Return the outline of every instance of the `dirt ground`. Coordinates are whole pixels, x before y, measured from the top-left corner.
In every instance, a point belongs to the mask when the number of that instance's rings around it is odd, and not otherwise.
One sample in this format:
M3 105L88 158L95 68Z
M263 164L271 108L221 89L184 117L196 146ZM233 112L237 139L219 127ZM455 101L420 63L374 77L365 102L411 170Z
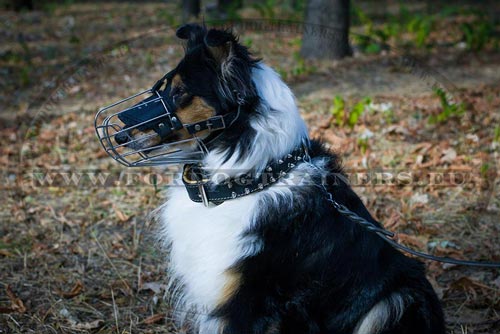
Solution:
M72 4L28 13L0 12L0 103L0 159L1 169L0 226L0 333L177 333L166 292L166 257L155 238L155 223L148 215L165 200L164 184L152 182L151 175L162 172L146 169L130 171L110 161L94 136L93 117L98 108L149 87L181 58L182 47L175 38L173 25L178 19L178 9L170 3L104 3L99 9L93 4ZM313 137L321 137L340 154L355 189L372 213L390 230L397 231L402 244L437 255L484 261L500 261L500 59L497 48L487 47L479 52L467 51L461 43L410 50L412 65L404 61L407 52L393 50L370 54L356 51L354 57L340 61L304 61L297 56L301 37L295 30L252 29L239 25L240 40L281 73L296 94L300 109ZM500 270L457 266L426 261L429 277L444 305L449 333L500 334ZM363 113L350 127L333 117L336 95L345 102L345 110L353 110L364 100ZM443 122L431 122L432 118L443 113L444 107L432 86L441 86L463 112L449 115ZM440 20L429 38L444 41L454 36L454 22L468 19L460 16ZM117 183L101 185L85 177L102 172L111 173ZM404 183L396 176L411 174L412 182ZM81 180L63 178L70 173L84 175ZM40 179L52 174L52 182ZM354 25L353 30L363 32L362 27ZM256 14L248 9L244 17ZM122 181L131 176L134 182Z

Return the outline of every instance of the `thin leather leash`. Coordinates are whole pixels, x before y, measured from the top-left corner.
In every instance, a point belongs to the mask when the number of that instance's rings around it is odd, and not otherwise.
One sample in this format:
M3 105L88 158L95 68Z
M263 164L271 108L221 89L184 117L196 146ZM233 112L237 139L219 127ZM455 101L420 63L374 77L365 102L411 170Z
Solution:
M336 210L342 215L346 217L353 222L361 226L370 232L375 233L386 242L395 248L418 257L434 261L445 263L475 267L500 268L500 263L498 262L477 261L461 260L449 257L443 257L435 256L415 250L400 244L397 240L397 233L388 230L382 227L380 227L360 216L335 200L330 192L329 193L324 184L320 184L326 195L326 199L333 207ZM312 164L309 155L303 160L318 170L318 168Z
M434 261L459 265L478 267L500 268L500 263L492 262L483 262L463 260L447 257L441 257L435 256L422 252L414 250L401 244L396 241L397 237L397 234L393 232L377 226L356 214L343 205L334 200L331 193L326 192L327 194L327 200L338 212L352 221L360 225L369 231L375 233L385 241L394 247L415 256Z

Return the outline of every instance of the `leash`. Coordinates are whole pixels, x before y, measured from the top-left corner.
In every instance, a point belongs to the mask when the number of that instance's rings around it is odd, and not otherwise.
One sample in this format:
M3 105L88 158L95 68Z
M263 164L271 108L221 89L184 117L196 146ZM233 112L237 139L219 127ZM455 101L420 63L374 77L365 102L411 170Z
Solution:
M346 217L353 222L356 223L369 231L376 234L386 242L395 248L418 257L438 262L475 267L500 268L500 262L484 262L463 260L447 257L434 256L427 253L421 252L402 245L396 241L397 237L397 234L382 227L380 227L360 216L335 200L332 195L327 189L324 184L321 184L322 189L325 193L327 197L327 201L342 215ZM319 171L319 168L313 164L307 150L303 161Z
M369 231L375 233L385 241L395 248L413 255L419 257L434 261L446 263L476 267L500 268L500 263L490 262L484 262L461 260L453 258L435 256L422 252L414 250L399 243L395 240L397 238L397 234L376 225L353 212L343 205L334 200L333 195L327 191L323 184L323 187L327 195L327 200L338 212L352 221L360 225Z

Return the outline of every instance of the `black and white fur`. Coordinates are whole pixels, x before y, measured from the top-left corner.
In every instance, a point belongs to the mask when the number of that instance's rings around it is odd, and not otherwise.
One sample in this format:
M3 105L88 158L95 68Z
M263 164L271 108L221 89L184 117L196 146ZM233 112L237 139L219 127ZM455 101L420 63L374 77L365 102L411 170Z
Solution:
M319 183L326 180L328 190L337 201L368 220L377 224L358 197L345 181L338 157L324 148L322 144L308 139L307 129L299 114L292 92L274 71L261 61L253 59L232 33L193 25L184 25L176 34L187 42L186 55L176 69L187 92L202 99L219 115L237 109L235 91L245 100L239 119L207 144L209 151L202 164L209 173L223 172L230 177L249 171L259 173L270 162L284 156L305 141L309 147L310 161L299 163L293 171L295 180L304 175L316 182L294 185L284 180L259 192L207 207L191 201L184 187L172 187L168 192L168 200L159 212L161 240L169 250L169 273L172 280L170 297L175 313L184 324L191 324L193 332L207 334L265 334L320 334L441 334L445 332L440 303L426 277L422 264L401 254L376 235L365 230L337 212L327 201Z

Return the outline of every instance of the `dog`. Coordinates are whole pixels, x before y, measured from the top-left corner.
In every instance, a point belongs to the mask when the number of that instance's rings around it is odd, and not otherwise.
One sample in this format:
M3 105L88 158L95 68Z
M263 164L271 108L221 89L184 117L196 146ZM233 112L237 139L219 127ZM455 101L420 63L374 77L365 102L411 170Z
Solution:
M168 200L158 211L160 238L169 251L170 293L175 313L188 331L206 334L321 334L445 334L443 315L439 300L425 276L423 264L400 253L376 235L339 213L328 200L328 196L375 225L380 227L347 182L338 156L328 150L321 142L309 139L305 124L299 114L292 92L275 71L253 56L230 30L211 29L195 24L186 24L177 29L176 35L186 43L184 57L169 75L165 98L174 112L168 125L142 121L140 131L125 131L126 135L115 136L120 145L143 148L148 153L164 143L183 142L195 136L205 150L200 164L186 164L182 177L185 187L171 187L168 191ZM127 129L133 128L142 117L122 117ZM181 147L186 153L195 148L190 142ZM168 128L161 135L159 128Z

